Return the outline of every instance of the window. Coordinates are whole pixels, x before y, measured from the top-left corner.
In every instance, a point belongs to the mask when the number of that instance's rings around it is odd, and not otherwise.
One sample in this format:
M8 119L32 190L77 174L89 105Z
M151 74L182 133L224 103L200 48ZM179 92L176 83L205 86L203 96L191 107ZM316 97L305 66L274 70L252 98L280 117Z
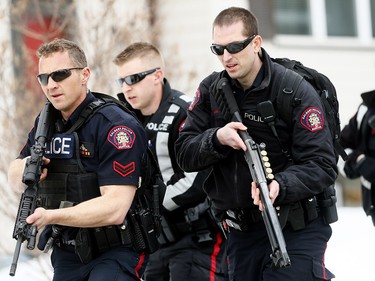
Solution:
M276 25L276 31L278 34L301 35L311 35L310 13L308 5L308 0L275 0L275 11L274 18Z
M326 8L327 28L327 32L328 36L357 36L357 30L355 14L356 14L356 8L353 0L326 0L325 3Z
M374 41L375 37L375 0L273 0L274 8L274 12L273 16L276 34L281 35L304 35L316 38L352 38L357 39L363 42L367 42Z
M371 0L370 3L370 11L372 16L371 17L371 21L372 33L372 37L374 37L375 39L375 0Z

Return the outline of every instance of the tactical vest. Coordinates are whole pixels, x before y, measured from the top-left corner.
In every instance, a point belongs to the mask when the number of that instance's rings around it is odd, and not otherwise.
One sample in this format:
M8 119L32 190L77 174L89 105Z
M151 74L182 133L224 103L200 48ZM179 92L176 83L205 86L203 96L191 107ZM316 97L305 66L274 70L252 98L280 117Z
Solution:
M180 124L176 121L176 117L180 109L185 110L188 108L189 104L184 95L176 92L172 92L168 102L161 103L157 112L144 124L149 137L153 142L158 144L155 148L155 153L158 160L163 179L166 181L172 177L176 170L180 170L175 159L174 148L174 144L173 140L175 140L178 133Z
M59 208L61 201L69 201L76 204L96 197L100 196L99 186L96 173L90 173L86 172L81 162L79 150L79 142L78 133L69 131L62 133L54 134L51 142L47 147L45 156L51 159L48 169L47 178L39 183L38 194L38 204L47 209L54 209Z

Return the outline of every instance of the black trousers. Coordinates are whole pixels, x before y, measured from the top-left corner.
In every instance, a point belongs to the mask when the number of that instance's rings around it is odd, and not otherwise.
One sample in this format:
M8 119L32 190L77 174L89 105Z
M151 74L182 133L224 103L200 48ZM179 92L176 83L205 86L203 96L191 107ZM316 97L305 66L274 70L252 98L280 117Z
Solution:
M145 281L228 281L226 261L224 257L225 251L225 244L221 233L217 233L217 238L215 243L211 244L198 244L194 242L192 234L188 234L178 241L151 254L143 277Z
M229 265L229 276L231 281L241 281L245 280L258 281L315 281L330 280L335 277L330 271L325 268L324 261L325 250L332 233L331 227L323 222L323 218L320 217L307 224L305 228L295 232L288 224L284 227L283 232L286 244L287 251L291 260L291 266L287 268L282 268L275 271L272 269L271 248L263 221L254 224L249 231L238 231L231 228L228 237L227 244L228 250L227 250Z
M52 253L51 258L52 265L54 269L54 274L53 281L138 281L142 275L145 267L147 263L148 257L140 255L131 248L123 246L112 248L86 264L82 264L78 256L74 252L74 247L62 249L58 247L55 247Z

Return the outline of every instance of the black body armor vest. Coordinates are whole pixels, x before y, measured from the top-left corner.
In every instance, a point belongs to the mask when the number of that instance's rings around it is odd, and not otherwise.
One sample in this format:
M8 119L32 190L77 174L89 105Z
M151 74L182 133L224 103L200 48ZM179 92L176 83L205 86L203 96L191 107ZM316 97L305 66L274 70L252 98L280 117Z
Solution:
M47 178L39 183L38 194L38 205L47 209L55 209L59 208L62 201L68 201L76 204L100 196L99 186L96 173L89 173L85 171L80 159L78 134L75 132L71 133L54 135L51 142L49 150L53 156L54 145L56 138L64 139L65 138L69 139L71 147L69 148L70 158L51 158L51 162L48 166L48 171ZM57 149L59 152L62 148ZM47 159L50 156L46 155Z

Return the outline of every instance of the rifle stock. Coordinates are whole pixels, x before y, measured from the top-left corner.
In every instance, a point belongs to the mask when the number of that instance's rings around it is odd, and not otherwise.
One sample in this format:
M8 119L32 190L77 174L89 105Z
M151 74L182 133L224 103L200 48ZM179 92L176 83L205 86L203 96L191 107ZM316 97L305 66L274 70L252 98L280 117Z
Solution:
M279 220L275 209L270 199L269 194L268 184L273 178L272 171L269 167L268 159L265 148L265 144L257 144L246 131L238 131L239 135L246 145L247 149L244 153L253 180L256 184L260 191L260 195L264 210L261 212L270 242L272 250L271 257L275 268L287 267L290 266L291 262L287 252L284 238ZM218 83L219 87L215 94L215 98L224 116L228 116L228 110L231 117L231 121L238 122L242 122L242 119L239 113L238 107L233 95L232 90L226 78L222 78ZM220 91L223 94L219 97Z
M26 218L33 213L37 206L37 190L42 170L43 160L43 156L45 152L47 141L51 136L53 122L50 123L53 107L48 101L40 113L37 130L35 136L35 142L32 148L30 157L27 159L23 175L22 182L26 184L27 187L21 196L20 202L14 228L13 233L13 238L17 240L9 275L14 277L16 270L19 256L22 243L26 240L27 242L27 249L31 250L35 249L37 230L36 226L27 224Z

